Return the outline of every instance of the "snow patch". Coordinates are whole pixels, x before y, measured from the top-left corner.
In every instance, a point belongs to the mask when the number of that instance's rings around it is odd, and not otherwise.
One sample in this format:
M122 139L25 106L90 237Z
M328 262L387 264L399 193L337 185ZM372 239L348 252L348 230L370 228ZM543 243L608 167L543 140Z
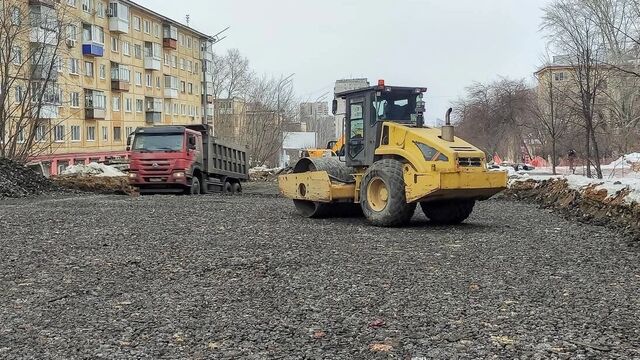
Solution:
M93 162L87 165L82 164L74 165L67 167L61 174L62 176L69 175L84 175L102 177L119 177L126 176L126 174L119 170L113 167L103 164Z

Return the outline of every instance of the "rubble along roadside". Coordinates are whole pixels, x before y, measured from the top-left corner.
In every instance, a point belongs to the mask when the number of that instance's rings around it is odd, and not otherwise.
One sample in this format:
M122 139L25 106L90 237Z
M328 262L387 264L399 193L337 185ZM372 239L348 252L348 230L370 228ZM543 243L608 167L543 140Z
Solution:
M508 189L504 191L500 197L509 199L536 202L544 208L551 209L566 217L575 219L581 222L595 225L606 226L622 230L633 238L640 245L640 204L638 200L638 189L618 181L610 181L585 179L581 185L571 178L527 179L516 179L511 181Z
M39 195L43 195L56 193L64 191L52 181L19 163L7 158L0 158L0 198L18 198Z

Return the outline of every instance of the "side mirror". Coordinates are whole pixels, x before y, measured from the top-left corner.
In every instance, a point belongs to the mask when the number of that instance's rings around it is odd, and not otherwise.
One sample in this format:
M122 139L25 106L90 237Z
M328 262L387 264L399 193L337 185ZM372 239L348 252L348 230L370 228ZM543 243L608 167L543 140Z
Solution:
M188 150L196 150L196 139L192 137L189 137L187 146Z
M338 105L337 99L334 99L332 102L332 114L335 115L336 115L337 111Z

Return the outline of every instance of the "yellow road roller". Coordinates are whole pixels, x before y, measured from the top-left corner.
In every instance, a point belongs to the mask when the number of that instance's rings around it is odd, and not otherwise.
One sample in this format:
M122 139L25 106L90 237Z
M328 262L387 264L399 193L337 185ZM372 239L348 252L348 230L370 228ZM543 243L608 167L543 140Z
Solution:
M454 129L450 121L451 108L446 114L446 125L439 129L424 127L425 104L423 98L426 88L387 86L380 80L376 86L338 93L332 105L335 115L338 100L346 105L344 125L344 153L337 157L303 158L296 163L291 174L278 176L280 194L292 200L299 213L306 217L329 217L346 208L360 207L367 220L375 226L401 226L407 224L414 214L417 204L432 222L440 224L459 224L471 214L476 201L487 200L507 187L507 172L488 172L484 152L454 135Z

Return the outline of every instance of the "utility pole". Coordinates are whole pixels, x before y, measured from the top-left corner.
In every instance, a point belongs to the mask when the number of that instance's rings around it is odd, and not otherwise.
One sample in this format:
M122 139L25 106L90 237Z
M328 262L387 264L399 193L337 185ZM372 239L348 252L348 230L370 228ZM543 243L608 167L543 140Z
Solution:
M282 86L292 81L291 79L295 74L294 72L287 77L283 79L281 79L277 86L277 106L276 110L277 114L277 126L281 125L280 99L280 93ZM282 153L281 149L280 149L278 159L278 163L282 163ZM284 141L284 137L280 140ZM281 147L282 147L282 143L281 144L280 148Z

